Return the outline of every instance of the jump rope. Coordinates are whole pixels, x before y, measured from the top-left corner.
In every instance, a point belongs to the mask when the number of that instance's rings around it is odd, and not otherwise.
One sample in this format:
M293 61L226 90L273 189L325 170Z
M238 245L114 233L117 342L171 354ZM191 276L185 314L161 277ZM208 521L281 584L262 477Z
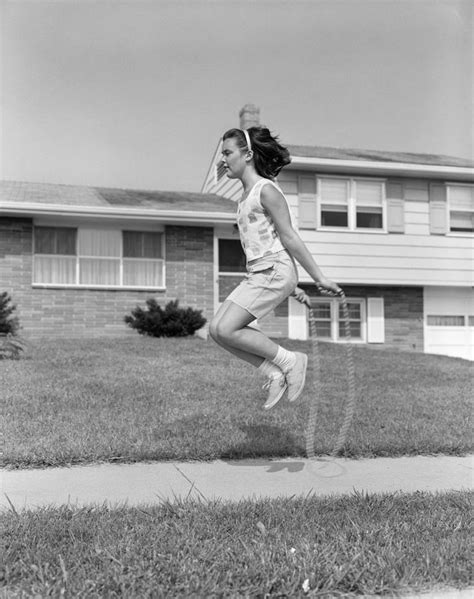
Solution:
M355 380L355 373L348 304L343 289L336 293L318 289L320 295L330 297L338 297L342 306L344 329L347 375L346 379L347 389L343 421L339 431L336 443L330 455L331 459L337 457L344 448L349 430L354 414L356 401ZM315 459L315 439L318 408L322 393L320 352L318 347L315 309L308 300L305 304L309 311L310 334L313 364L313 386L309 408L309 414L305 437L307 458L311 460Z

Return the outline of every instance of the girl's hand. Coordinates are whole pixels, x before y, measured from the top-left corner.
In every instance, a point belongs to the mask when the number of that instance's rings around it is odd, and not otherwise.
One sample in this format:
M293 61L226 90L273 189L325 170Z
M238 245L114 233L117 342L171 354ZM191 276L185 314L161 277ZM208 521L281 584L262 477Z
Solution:
M340 295L342 292L341 288L337 284L330 280L322 276L317 283L318 288L321 292L325 292L331 294Z
M297 286L291 295L299 302L305 304L309 307L311 307L310 303L310 299L308 295L301 289Z

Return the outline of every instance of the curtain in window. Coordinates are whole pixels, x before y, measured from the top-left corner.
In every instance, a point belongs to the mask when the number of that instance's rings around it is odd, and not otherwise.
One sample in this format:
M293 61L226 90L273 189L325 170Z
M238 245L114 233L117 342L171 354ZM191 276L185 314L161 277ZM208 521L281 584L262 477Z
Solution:
M82 285L120 285L120 259L79 258L79 283Z
M52 256L35 255L34 260L34 264L33 283L40 284L76 284L76 257Z
M120 257L121 247L121 232L117 230L79 229L78 236L78 255L84 257L90 257L94 256L101 257Z
M123 231L123 256L127 258L162 258L162 238L160 233L149 232Z
M163 260L158 260L123 259L123 284L126 286L139 286L160 287L164 286L163 275Z
M76 251L76 229L68 227L35 227L34 234L34 248L35 254L47 254L70 255L75 255Z
M121 234L119 230L79 229L78 236L79 270L79 284L84 285L120 285L120 268ZM116 259L107 259L107 257L116 257Z

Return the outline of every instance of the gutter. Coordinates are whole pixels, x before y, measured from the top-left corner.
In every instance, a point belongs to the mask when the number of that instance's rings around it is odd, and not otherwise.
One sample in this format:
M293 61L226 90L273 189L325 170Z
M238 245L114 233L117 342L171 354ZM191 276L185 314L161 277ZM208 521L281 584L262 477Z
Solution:
M125 218L133 220L146 220L156 222L167 222L189 224L213 224L218 223L231 224L235 223L236 218L235 214L218 212L162 210L146 210L131 208L114 208L112 211L110 207L57 205L51 204L23 203L2 202L0 206L0 215L17 216L75 216L83 218L104 219L110 219Z
M427 177L437 179L449 179L459 181L465 181L474 182L474 168L416 164L408 163L365 161L367 160L338 160L321 158L293 156L291 164L287 166L285 170L290 170L295 167L303 169L312 170L319 167L320 171L331 172L340 172L355 171L364 174L395 175L399 176L422 177Z

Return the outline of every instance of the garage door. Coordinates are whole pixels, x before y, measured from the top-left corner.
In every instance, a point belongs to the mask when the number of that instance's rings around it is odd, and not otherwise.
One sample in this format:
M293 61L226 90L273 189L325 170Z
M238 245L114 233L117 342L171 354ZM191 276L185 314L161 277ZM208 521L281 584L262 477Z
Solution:
M425 352L463 358L474 361L474 292L472 288L454 288L426 287L424 290Z

